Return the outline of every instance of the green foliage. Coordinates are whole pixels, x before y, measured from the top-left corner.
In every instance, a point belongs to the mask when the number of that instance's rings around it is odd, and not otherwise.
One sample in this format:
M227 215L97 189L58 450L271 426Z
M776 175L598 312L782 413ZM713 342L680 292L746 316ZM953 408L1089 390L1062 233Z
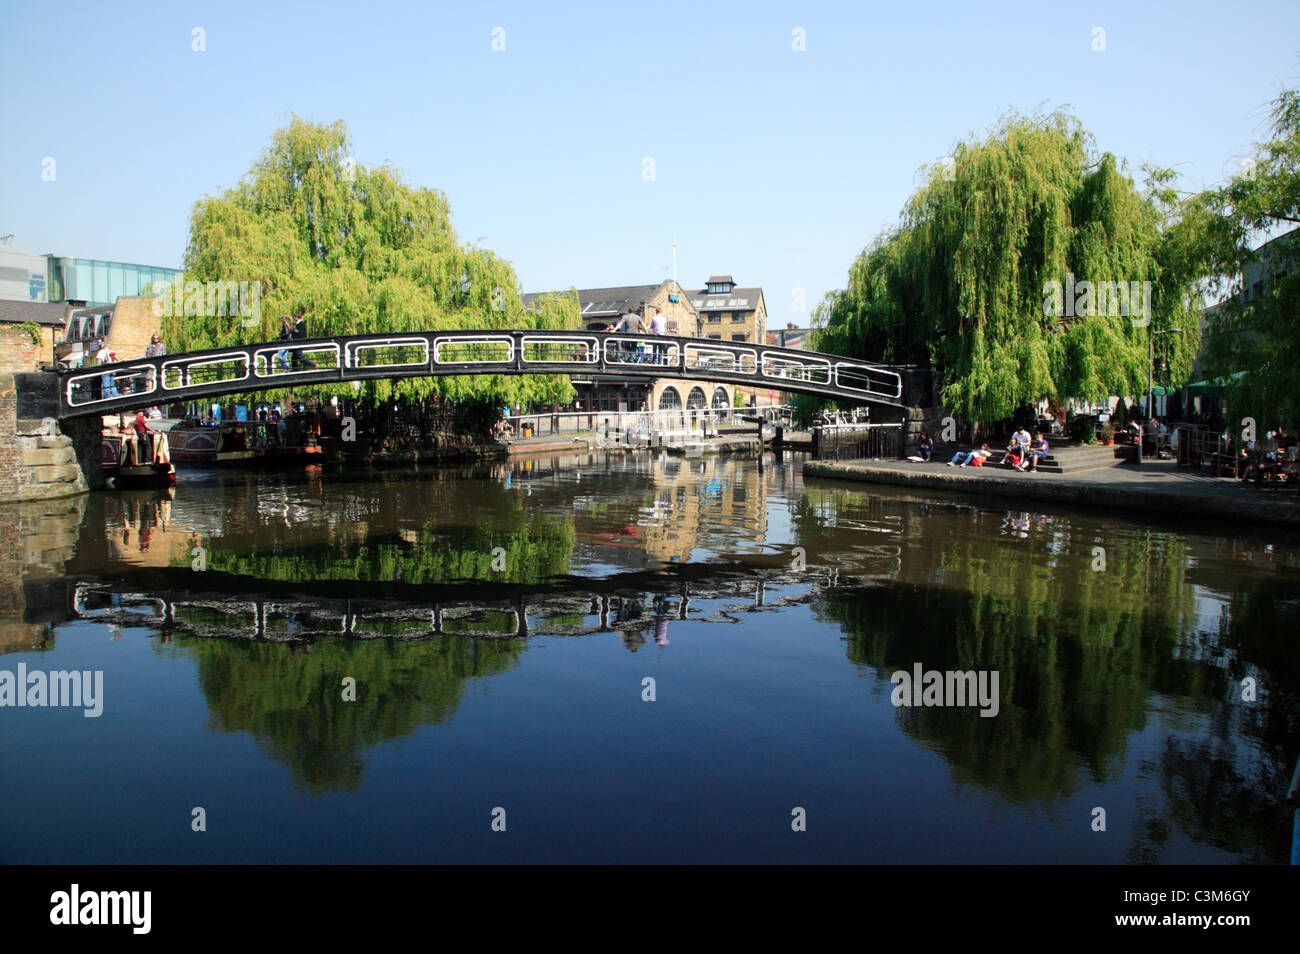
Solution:
M488 250L461 243L452 227L447 196L436 190L407 184L395 168L355 164L345 123L315 124L295 117L288 127L277 130L270 145L239 184L216 197L205 197L194 205L183 277L184 281L260 282L260 324L244 328L239 315L198 315L187 300L184 315L168 315L162 320L166 346L172 352L275 339L280 330L280 315L305 311L310 336L440 329L576 328L580 325L576 294L546 296L527 311L512 267ZM434 393L442 398L516 404L568 402L574 393L567 377L485 375L469 377L407 378L364 382L361 399L421 398Z
M1245 301L1241 276L1247 267L1264 259L1252 246L1282 226L1300 224L1300 89L1284 90L1271 105L1271 140L1258 146L1256 162L1222 187L1201 194L1188 204L1189 240L1209 262L1215 291L1233 295L1212 312L1207 333L1207 356L1211 375L1228 378L1227 397L1234 417L1246 415L1271 423L1300 420L1300 245L1294 232L1270 244L1265 269L1265 295Z
M852 265L846 290L831 293L819 308L819 349L883 362L929 364L941 372L943 401L958 414L976 422L1009 417L1018 407L1044 398L1097 400L1114 393L1134 393L1146 385L1148 340L1143 322L1093 300L1076 300L1071 309L1090 312L1079 316L1065 314L1063 288L1074 282L1151 282L1151 328L1180 327L1186 334L1170 337L1171 367L1185 374L1196 348L1198 301L1185 261L1161 246L1169 214L1156 194L1141 195L1110 154L1096 155L1092 139L1075 118L1059 111L1046 116L1008 116L985 138L957 144L952 165L940 176L938 166L905 206L899 225L878 237ZM1048 287L1052 281L1063 286L1055 310Z
M26 321L19 325L20 329L26 333L31 341L33 346L39 346L41 342L41 328L37 323L30 321Z

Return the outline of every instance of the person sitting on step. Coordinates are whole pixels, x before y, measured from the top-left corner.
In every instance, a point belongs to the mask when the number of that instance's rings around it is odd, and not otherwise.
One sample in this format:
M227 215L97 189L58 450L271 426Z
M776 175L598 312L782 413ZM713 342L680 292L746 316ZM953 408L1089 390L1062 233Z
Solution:
M1035 432L1027 458L1029 472L1036 472L1039 463L1049 456L1050 450L1048 442L1044 435L1040 432Z

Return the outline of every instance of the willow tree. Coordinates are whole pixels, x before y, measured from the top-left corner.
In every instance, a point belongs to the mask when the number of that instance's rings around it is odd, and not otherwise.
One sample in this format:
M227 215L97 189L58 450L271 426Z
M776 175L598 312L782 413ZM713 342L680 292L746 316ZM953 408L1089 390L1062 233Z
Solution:
M1044 398L1093 400L1146 391L1148 333L1176 326L1185 333L1168 351L1175 374L1186 374L1196 347L1199 307L1193 281L1177 269L1163 270L1161 246L1171 213L1153 195L1140 192L1111 154L1097 154L1091 137L1072 116L1059 111L1046 116L1008 116L985 138L959 143L948 161L926 169L927 179L905 206L899 224L879 236L851 265L847 289L830 295L819 311L821 349L873 360L934 366L941 373L943 401L956 413L971 420L993 421Z
M1243 171L1223 186L1202 193L1189 203L1195 214L1187 218L1198 227L1188 241L1201 240L1210 266L1212 292L1226 299L1211 313L1207 331L1208 372L1225 379L1232 417L1252 416L1265 426L1300 420L1300 246L1295 229L1300 225L1300 89L1282 90L1270 107L1270 140L1257 146L1256 155L1243 163ZM1262 294L1254 295L1242 277L1249 272L1262 276ZM1282 229L1291 230L1273 242L1262 243Z
M355 163L345 123L317 124L294 117L289 125L276 131L268 148L239 183L218 197L204 197L194 205L182 279L187 283L257 283L256 307L239 314L222 302L186 295L183 305L163 320L165 342L171 352L275 339L282 314L306 313L310 336L441 329L574 328L580 324L576 295L548 296L526 312L513 268L488 250L460 242L451 224L447 197L438 190L407 184L397 169ZM373 399L438 397L514 404L565 402L574 394L567 377L470 376L366 381L358 396Z

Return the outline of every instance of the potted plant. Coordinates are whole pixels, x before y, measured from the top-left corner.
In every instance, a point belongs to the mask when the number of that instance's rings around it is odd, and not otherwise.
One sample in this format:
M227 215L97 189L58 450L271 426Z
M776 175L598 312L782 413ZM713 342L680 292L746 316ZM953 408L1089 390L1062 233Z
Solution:
M1099 437L1100 441L1103 446L1112 446L1114 442L1115 429L1113 423L1108 422L1100 429Z

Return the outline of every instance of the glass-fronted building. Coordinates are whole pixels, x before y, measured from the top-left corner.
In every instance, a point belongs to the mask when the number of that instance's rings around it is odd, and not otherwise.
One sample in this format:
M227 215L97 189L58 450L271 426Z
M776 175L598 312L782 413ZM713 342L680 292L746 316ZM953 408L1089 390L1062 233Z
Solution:
M175 280L182 273L177 269L101 260L48 256L48 300L52 302L84 301L89 305L112 305L119 297L139 295L149 284Z

